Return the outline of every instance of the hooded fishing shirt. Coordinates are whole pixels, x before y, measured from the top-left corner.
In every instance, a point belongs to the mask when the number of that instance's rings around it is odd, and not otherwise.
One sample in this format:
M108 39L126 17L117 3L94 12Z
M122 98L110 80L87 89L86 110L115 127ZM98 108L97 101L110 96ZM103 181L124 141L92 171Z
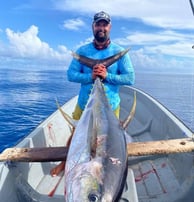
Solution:
M107 68L107 73L106 77L103 81L105 92L112 109L113 111L118 107L120 103L119 90L119 85L134 85L135 76L133 67L128 53L127 53L114 63ZM84 110L91 92L93 85L94 81L92 78L92 69L89 67L80 63L78 60L74 59L71 62L71 63L67 72L68 80L74 82L81 83L81 86L78 98L78 104L81 109ZM87 44L79 48L76 53L83 56L94 59L104 59L116 54L124 50L124 49L115 43L111 42L107 48L101 50L97 50L92 43Z

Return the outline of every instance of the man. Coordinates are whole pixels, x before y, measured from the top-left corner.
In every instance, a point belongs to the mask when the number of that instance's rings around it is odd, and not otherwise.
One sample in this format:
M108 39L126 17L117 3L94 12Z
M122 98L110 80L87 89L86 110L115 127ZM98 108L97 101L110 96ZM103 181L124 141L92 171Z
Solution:
M73 113L73 119L79 120L84 109L87 103L94 81L99 76L103 81L106 94L113 111L114 111L116 116L119 118L120 105L119 88L120 85L130 85L134 84L134 79L135 77L133 68L128 54L125 54L124 56L114 63L108 67L101 63L95 65L91 68L75 59L73 59L68 69L67 74L69 81L81 83L81 86L78 98L77 104ZM124 50L124 49L110 40L111 20L109 14L102 11L95 14L93 19L92 28L94 37L94 41L79 48L76 53L83 56L94 59L103 59L109 57L118 53ZM51 175L58 175L60 171L64 170L65 163L63 162L51 170Z

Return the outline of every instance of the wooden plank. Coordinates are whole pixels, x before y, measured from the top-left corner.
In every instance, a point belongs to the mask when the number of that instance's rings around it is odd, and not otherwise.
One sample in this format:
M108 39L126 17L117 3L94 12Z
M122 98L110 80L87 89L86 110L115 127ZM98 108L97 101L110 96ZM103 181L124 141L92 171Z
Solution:
M131 156L139 156L165 154L179 153L192 152L194 151L194 142L192 138L182 138L184 139L179 139L163 140L157 141L139 142L134 142L130 144L127 145L128 155Z
M65 147L41 147L37 148L9 148L4 150L3 153L0 154L0 161L8 161L27 162L37 162L62 161L66 160L67 153L68 149Z
M181 139L163 140L159 141L139 142L135 142L127 144L128 156L139 156L165 154L179 153L192 152L194 151L194 144L193 139L189 138L183 138L185 139ZM45 147L43 148L9 148L5 150L4 151L4 152L0 154L0 161L7 161L28 162L39 162L60 161L65 161L66 159L68 148L66 147Z

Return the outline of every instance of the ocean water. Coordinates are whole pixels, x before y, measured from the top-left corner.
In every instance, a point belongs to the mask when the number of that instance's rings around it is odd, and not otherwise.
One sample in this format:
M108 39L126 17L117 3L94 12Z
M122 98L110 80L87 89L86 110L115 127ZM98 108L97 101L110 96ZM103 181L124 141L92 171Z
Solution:
M79 84L68 82L66 76L66 72L61 70L57 71L36 71L14 70L1 70L0 71L0 152L8 147L12 147L32 131L46 118L57 109L55 99L57 98L60 104L64 103L79 92ZM179 74L139 73L136 72L136 82L134 86L143 90L158 100L170 110L190 128L194 131L194 75L190 74Z
M76 95L79 89L79 85L67 81L66 75L64 71L35 71L13 70L0 70L0 150L1 152L4 148L13 146L17 143L32 131L39 124L47 117L53 112L57 109L56 102L56 98L60 104L62 104L72 97Z

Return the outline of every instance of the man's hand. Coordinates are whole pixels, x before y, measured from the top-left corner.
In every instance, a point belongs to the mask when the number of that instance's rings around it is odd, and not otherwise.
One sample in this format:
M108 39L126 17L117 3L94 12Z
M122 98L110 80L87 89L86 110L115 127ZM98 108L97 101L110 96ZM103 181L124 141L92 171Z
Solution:
M107 71L106 66L105 66L102 64L96 64L93 68L92 78L95 79L98 77L102 78L100 79L105 79L107 74Z

